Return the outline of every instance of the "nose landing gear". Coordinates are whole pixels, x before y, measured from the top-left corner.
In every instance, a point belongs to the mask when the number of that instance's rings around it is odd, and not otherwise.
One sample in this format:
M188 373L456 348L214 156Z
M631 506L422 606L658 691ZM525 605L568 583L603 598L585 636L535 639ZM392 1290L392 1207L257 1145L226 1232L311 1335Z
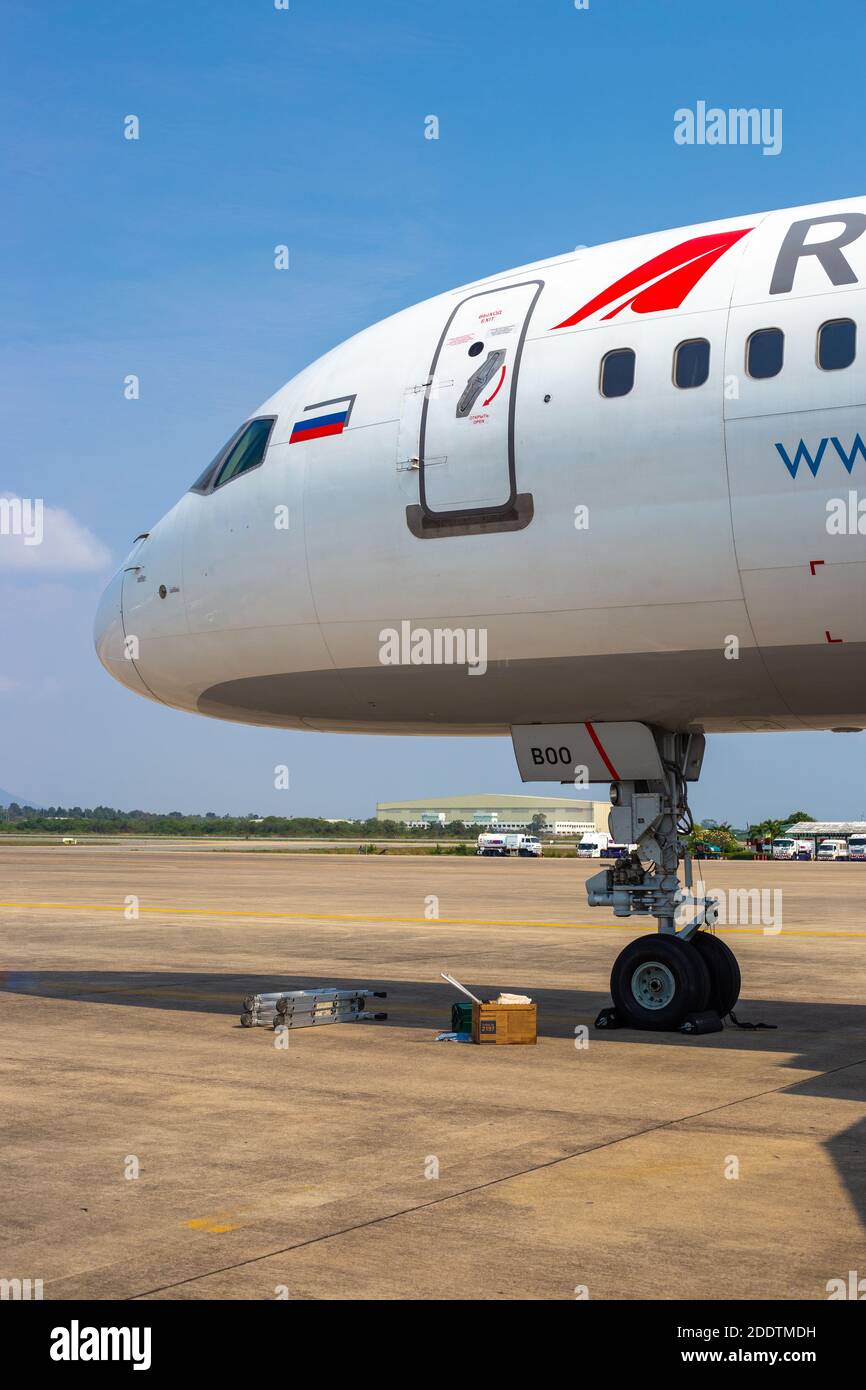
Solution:
M703 754L703 736L652 730L658 754L657 776L640 780L619 779L611 785L610 831L615 842L634 845L630 854L586 881L589 906L612 906L616 916L655 915L659 934L635 939L616 958L610 979L616 1023L642 1029L663 1030L679 1029L690 1016L711 1013L722 1019L731 1012L739 996L741 973L728 945L707 931L717 919L717 901L709 895L692 897L692 870L685 840L693 825L687 794L688 780L697 780ZM678 871L681 858L685 868L685 890L680 886ZM612 1023L609 1009L599 1016L607 1027Z
M701 1012L707 1008L711 989L710 972L705 958L693 945L674 936L658 936L649 935L631 942L616 959L611 974L611 993L618 1019L633 1027L657 1030L677 1029L687 1014Z
M718 1013L722 1019L731 1013L739 998L741 983L741 975L736 956L724 940L704 930L699 930L692 938L693 946L703 958L710 972L710 994L705 1007Z
M732 950L710 931L718 920L718 899L692 890L692 866L686 841L694 825L688 803L688 783L698 781L705 747L703 734L664 730L639 722L623 722L512 726L512 741L522 780L562 781L581 770L581 782L594 782L612 776L609 827L613 842L631 846L629 853L586 880L589 906L610 906L617 918L641 914L656 918L659 933L632 941L615 961L610 981L614 1008L601 1010L595 1026L717 1031L738 1000L741 976ZM684 863L684 885L679 882L679 861Z

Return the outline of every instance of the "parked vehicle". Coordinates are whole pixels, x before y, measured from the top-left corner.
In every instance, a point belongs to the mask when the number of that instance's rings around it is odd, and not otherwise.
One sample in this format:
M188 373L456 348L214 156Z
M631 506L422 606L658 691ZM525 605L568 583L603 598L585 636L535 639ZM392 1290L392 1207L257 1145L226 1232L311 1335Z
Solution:
M812 841L794 839L796 838L790 836L779 836L772 841L772 858L780 860L810 860L815 856Z
M624 857L637 847L633 844L629 845L614 842L607 832L586 833L576 847L578 857L587 857L611 859Z
M586 832L576 846L577 857L587 857L598 858L602 856L612 841L609 832Z
M849 859L853 861L866 861L866 835L852 835L848 841Z
M501 833L485 832L478 835L476 854L503 857L515 854L521 857L541 857L543 847L537 836L521 833Z
M849 859L849 854L847 841L843 839L825 839L818 847L817 857L819 861L840 861Z
M716 859L721 859L721 851L719 846L706 842L697 842L692 852L692 858L699 860Z
M478 835L476 853L480 855L494 856L492 855L504 856L508 854L507 839L506 834L483 833Z

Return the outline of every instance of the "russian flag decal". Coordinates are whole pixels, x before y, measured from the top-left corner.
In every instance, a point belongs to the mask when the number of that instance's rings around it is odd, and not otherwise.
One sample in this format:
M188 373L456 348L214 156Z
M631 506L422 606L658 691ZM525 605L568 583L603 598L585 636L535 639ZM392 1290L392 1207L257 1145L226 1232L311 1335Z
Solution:
M294 423L289 442L292 444L329 436L341 434L348 425L356 395L349 396L312 404L305 406L300 419Z

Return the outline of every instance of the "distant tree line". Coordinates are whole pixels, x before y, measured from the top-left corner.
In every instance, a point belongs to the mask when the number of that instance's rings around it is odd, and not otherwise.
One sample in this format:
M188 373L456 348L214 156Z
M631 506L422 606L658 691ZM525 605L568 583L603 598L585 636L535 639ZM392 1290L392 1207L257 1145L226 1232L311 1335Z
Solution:
M480 828L459 821L412 828L398 821L375 819L331 821L318 817L246 816L219 815L213 811L194 815L172 810L166 813L137 810L123 811L102 805L91 808L53 806L39 809L14 803L0 810L0 832L26 832L111 835L115 834L264 839L273 838L390 839L424 840L431 839L474 839ZM688 839L692 848L699 843L716 844L724 855L744 850L727 821L713 827L697 824ZM749 845L772 840L790 824L815 818L802 810L781 819L772 818L749 826L745 838ZM542 815L534 816L530 829L538 835L550 831Z
M12 803L0 811L0 832L80 833L154 835L264 839L277 837L294 838L397 838L414 839L474 837L476 831L459 822L412 829L400 822L370 818L358 821L342 820L334 822L318 817L246 816L217 815L213 812L195 815L174 811L159 813L138 810L124 811L104 806L84 808L78 806L34 808Z
M764 821L750 825L747 834L750 842L764 841L768 842L785 832L785 828L800 822L812 822L817 819L811 814L804 811L798 810L781 819L770 818Z
M717 846L723 855L732 855L743 851L743 842L738 839L729 823L724 822L718 825L710 826L696 824L689 837L690 848L694 849L699 844L708 844ZM770 842L783 832L786 826L802 821L813 821L815 817L804 811L795 811L786 817L769 819L749 825L745 836L746 844L752 847Z

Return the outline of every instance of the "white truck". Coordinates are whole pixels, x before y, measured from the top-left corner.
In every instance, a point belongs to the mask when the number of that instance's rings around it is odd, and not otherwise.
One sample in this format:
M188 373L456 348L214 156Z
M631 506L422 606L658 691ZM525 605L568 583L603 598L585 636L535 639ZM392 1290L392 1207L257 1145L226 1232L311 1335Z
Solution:
M790 836L779 836L772 841L772 858L778 860L811 860L814 856L813 846L810 841L796 839Z
M836 861L849 860L848 844L845 839L829 838L822 841L818 847L817 855L818 861Z
M866 835L859 834L850 836L848 840L849 859L853 861L866 861Z
M611 835L606 832L591 832L584 835L576 847L577 857L586 857L612 859L627 857L629 853L638 847L634 844L621 844L614 842Z
M540 857L542 853L542 844L536 836L523 833L505 833L485 832L478 835L476 854L502 857L515 854L521 857Z
M585 833L576 846L577 857L601 858L607 850L612 838L609 833L601 831Z

